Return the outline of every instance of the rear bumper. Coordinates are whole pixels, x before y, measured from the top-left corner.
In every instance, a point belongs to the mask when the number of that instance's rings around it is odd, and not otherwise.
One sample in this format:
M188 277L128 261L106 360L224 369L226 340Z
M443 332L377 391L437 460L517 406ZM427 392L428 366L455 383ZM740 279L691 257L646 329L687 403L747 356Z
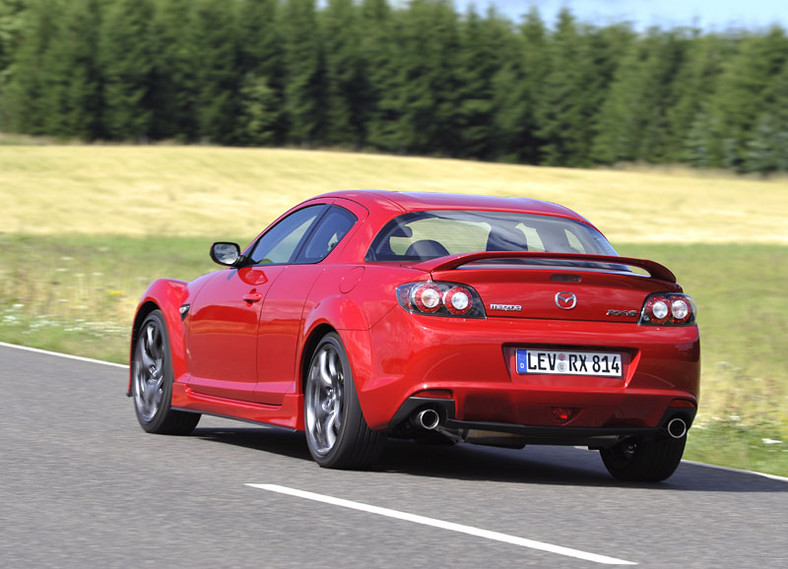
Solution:
M495 425L495 430L530 429L533 439L553 440L554 435L568 433L568 429L617 429L621 434L636 433L632 429L659 429L667 411L677 399L695 414L699 389L700 361L698 329L694 326L671 328L647 327L624 323L491 318L482 320L469 320L412 315L397 308L369 331L342 331L344 343L349 354L361 406L369 426L377 431L396 428L406 401L423 390L448 390L453 410L449 418L457 428ZM513 355L518 347L536 347L582 350L615 351L626 355L625 374L620 378L517 374ZM554 406L574 409L572 420L559 425L552 414ZM596 436L595 432L576 431L580 438ZM605 430L599 436L614 432Z
M489 434L498 433L513 435L527 444L586 446L593 448L603 448L613 445L623 438L634 437L647 440L665 438L669 437L668 426L673 419L681 419L688 430L692 424L697 411L695 407L668 407L656 425L648 427L638 426L629 426L583 427L526 425L486 421L472 421L455 419L455 404L454 400L422 397L415 396L407 399L396 413L391 423L393 430L406 433L413 431L412 418L420 411L427 409L436 410L440 417L439 430L457 434L461 439L469 435L480 437L480 433Z

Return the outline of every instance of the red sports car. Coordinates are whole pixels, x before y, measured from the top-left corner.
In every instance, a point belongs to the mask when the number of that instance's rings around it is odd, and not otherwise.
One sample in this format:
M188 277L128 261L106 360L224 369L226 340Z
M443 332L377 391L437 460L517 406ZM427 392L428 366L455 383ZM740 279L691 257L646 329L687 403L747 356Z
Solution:
M236 243L218 242L211 247L211 259L226 268L191 281L157 280L145 292L133 322L129 392L140 424L147 432L181 434L192 432L202 413L304 430L311 454L320 466L339 468L367 467L382 452L387 436L523 448L527 444L580 445L599 450L608 472L620 480L657 481L669 477L679 464L697 407L700 351L695 306L668 269L652 261L620 257L598 229L581 216L565 207L532 199L373 191L351 191L326 194L306 201L282 215L242 251Z

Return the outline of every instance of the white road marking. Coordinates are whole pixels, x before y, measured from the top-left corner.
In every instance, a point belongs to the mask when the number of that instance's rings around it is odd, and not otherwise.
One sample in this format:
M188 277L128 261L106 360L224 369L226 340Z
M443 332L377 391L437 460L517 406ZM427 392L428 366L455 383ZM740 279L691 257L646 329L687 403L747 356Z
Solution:
M741 474L749 474L758 476L775 481L784 482L788 482L788 477L786 477L753 471L732 468L687 460L682 460L683 463L722 471Z
M459 524L362 503L272 484L245 484L250 487L329 504L405 521L501 542L602 564L615 565L636 565L637 563L597 554L528 539L465 525Z
M128 365L114 363L105 361L66 354L40 349L2 342L0 342L0 347L10 348L45 355L63 358L78 361L128 369Z

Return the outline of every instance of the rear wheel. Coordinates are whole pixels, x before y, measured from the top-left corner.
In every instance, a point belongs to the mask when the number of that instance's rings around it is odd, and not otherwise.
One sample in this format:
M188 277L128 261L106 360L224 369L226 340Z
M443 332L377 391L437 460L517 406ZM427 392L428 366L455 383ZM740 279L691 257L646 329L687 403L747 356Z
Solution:
M386 438L385 434L373 431L368 427L361 410L354 384L348 358L340 339L336 333L328 333L320 342L311 359L306 380L304 410L307 444L313 458L320 466L332 468L362 468L371 464L382 453Z
M649 441L625 440L612 447L600 450L601 457L609 473L615 478L623 481L656 482L664 480L672 475L680 463L686 443L686 436L678 439L669 438Z
M171 410L172 383L173 379L170 345L166 327L162 314L159 310L154 310L148 315L139 329L131 363L132 369L132 393L137 419L144 430L151 433L184 435L193 431L200 419L200 414Z

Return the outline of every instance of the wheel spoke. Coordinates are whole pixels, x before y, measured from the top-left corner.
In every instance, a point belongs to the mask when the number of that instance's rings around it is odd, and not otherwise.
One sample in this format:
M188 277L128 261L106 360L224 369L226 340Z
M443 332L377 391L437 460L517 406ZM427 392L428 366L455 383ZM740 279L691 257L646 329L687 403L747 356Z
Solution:
M145 370L149 370L157 365L156 364L155 360L150 353L150 348L148 342L148 338L147 333L141 341L140 350L139 348L141 363Z
M336 443L338 430L335 425L336 425L337 413L331 413L328 418L325 428L325 435L327 444L327 448L333 448L334 444Z
M337 404L330 414L328 420L327 427L329 431L334 431L337 435L341 427L341 422L342 418L341 407Z
M332 385L336 386L335 385L339 378L339 375L337 367L337 355L335 351L331 351L329 355L328 360L329 373L331 377L332 381Z
M149 333L147 334L149 355L155 360L161 359L162 355L162 343L161 332L158 326L150 325L148 328Z
M320 354L319 359L319 377L323 385L329 388L333 386L334 380L333 382L334 377L331 372L330 365L328 362L329 358L329 354L327 350L323 350Z

